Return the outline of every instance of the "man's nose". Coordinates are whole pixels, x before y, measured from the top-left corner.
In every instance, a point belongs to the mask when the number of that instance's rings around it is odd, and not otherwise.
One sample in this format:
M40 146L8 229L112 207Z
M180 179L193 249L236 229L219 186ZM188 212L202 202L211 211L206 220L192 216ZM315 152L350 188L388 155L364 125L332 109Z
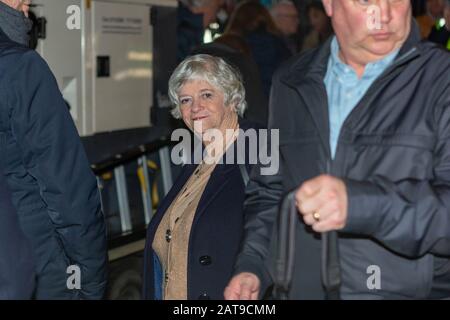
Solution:
M379 1L380 15L381 24L386 24L390 22L392 18L392 10L391 5L389 0L381 0Z

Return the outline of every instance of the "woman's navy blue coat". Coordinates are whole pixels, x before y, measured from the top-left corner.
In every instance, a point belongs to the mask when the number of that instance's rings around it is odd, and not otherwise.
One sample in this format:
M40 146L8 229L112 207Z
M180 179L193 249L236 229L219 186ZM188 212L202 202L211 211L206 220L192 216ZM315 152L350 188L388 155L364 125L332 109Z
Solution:
M245 184L238 164L217 164L212 174L198 205L194 218L189 241L187 279L188 277L187 292L188 300L203 299L224 299L223 292L231 277L236 256L238 252L243 231L244 220L243 211ZM144 261L144 276L143 295L144 299L155 299L155 288L154 261L156 254L152 248L155 233L162 218L170 205L196 168L197 164L187 164L164 199L148 227ZM246 121L240 120L240 128L245 130L254 126ZM251 170L251 166L247 165L247 170Z

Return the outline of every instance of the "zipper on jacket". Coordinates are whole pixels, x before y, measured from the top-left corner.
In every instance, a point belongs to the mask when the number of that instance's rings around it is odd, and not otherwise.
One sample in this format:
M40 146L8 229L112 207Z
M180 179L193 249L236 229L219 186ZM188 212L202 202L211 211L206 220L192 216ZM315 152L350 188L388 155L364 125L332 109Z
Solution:
M322 234L322 256L321 271L326 294L328 299L340 299L341 276L338 237L338 231L333 231ZM397 62L388 68L370 87L368 91L353 110L350 112L349 116L345 119L340 131L334 159L332 158L330 154L326 164L326 174L328 174L339 177L344 175L345 163L345 152L341 155L342 151L339 153L341 143L343 130L348 123L354 110L369 105L372 103L379 89L378 84L383 82L391 76L396 75L394 71L398 70L398 67L402 65L404 61L407 61L412 53L416 51L414 48L397 60ZM338 158L342 158L342 161L338 162L334 161Z

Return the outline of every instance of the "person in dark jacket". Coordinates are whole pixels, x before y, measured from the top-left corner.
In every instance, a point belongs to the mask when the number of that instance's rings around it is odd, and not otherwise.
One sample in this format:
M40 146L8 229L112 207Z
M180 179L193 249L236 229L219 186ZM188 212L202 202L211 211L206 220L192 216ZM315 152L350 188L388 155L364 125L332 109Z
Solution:
M282 0L277 2L270 7L270 12L277 27L281 33L283 39L286 46L290 50L291 55L296 55L299 51L300 38L299 35L299 27L300 21L299 14L298 10L296 6L293 1L287 0Z
M448 50L450 50L450 0L446 0L444 12L444 17L439 20L433 27L428 38L429 41L437 43L442 45Z
M275 74L269 114L269 128L280 128L280 172L272 176L252 175L247 191L245 214L249 220L242 248L235 267L235 276L225 291L226 299L254 299L261 297L274 280L283 291L288 286L287 295L289 299L319 299L330 298L355 299L444 299L450 296L450 54L433 43L421 42L419 31L412 18L410 2L406 0L393 3L382 1L380 28L366 28L367 9L361 1L323 0L327 13L331 17L336 35L319 48L310 51L284 65ZM281 235L276 220L279 202L292 189L299 219L295 221L295 258L277 262L292 266L292 272L281 274L280 278L291 279L289 285L281 286L273 265Z
M181 117L187 126L202 141L198 144L206 146L204 156L195 161L196 147L192 158L185 164L181 173L170 191L164 199L150 223L147 233L144 262L144 278L143 295L144 299L162 299L167 300L190 299L223 299L223 291L232 274L233 265L238 251L244 224L243 207L246 176L251 169L248 158L238 158L241 154L237 146L249 130L256 127L238 117L245 111L245 92L239 74L221 58L203 54L188 57L176 68L169 82L169 91L170 97L175 106L174 117ZM213 140L207 136L215 131L220 134ZM247 160L238 164L237 159ZM191 154L191 148L187 148L187 154ZM189 138L189 130L184 129Z
M244 38L250 48L252 56L258 66L264 93L269 98L273 74L283 61L287 60L292 55L281 36L281 34L267 9L257 1L253 0L247 0L239 3L231 16L225 31L227 33L238 34Z
M191 51L203 43L204 32L207 27L216 20L216 15L223 1L221 0L181 0L178 2L177 15L177 60L180 62L193 52Z
M34 297L38 299L101 299L105 290L107 253L105 227L96 180L91 170L76 129L54 78L48 66L36 52L28 48L27 34L29 26L23 13L17 10L23 7L9 7L10 3L18 5L18 1L1 1L0 7L0 161L9 186L22 229L31 243L36 261L37 282ZM76 266L77 274L69 271L68 266ZM70 276L74 276L74 282L68 281Z
M331 36L333 35L333 31L331 23L331 20L326 13L323 5L322 1L314 0L307 5L307 11L309 22L311 26L311 30L306 34L301 51L303 51L320 46L322 44Z
M246 94L247 107L243 117L251 122L259 123L262 126L267 127L268 107L268 99L263 90L258 67L252 58L250 49L245 40L240 36L236 34L226 33L219 37L212 43L205 44L193 50L192 54L198 54L202 53L220 57L233 67L237 68L242 76L242 79Z
M17 214L11 202L11 196L2 170L0 167L0 300L23 299L31 299L35 284L34 259L30 244L23 233L19 223Z

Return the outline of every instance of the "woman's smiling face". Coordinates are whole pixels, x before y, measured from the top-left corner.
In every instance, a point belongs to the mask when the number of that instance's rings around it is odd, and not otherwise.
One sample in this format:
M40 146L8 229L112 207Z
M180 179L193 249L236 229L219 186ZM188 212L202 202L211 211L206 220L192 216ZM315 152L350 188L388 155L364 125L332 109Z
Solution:
M187 81L180 89L178 95L178 99L183 120L189 128L199 134L213 128L219 129L228 113L234 112L233 108L224 105L224 95L222 91L209 83L208 81L196 79ZM201 124L201 129L198 128Z

